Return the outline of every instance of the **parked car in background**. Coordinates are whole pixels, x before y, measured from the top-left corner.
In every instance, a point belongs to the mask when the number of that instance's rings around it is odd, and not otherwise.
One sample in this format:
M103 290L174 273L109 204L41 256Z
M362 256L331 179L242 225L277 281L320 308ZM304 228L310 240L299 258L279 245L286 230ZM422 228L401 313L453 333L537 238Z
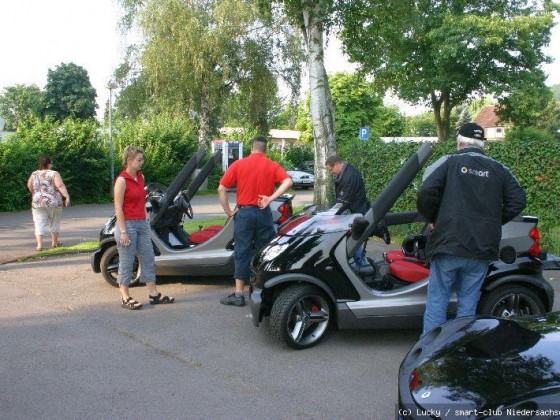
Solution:
M314 185L315 179L313 174L307 172L294 170L289 170L291 171L286 171L291 178L293 182L293 188L298 188L305 189L312 188Z
M313 174L314 174L314 161L304 161L302 164L295 168L296 171L300 171L307 172Z
M402 362L399 373L397 419L404 420L435 418L494 419L547 419L560 418L560 353L558 349L558 338L560 334L560 312L556 312L540 317L506 319L487 317L466 317L454 319L434 329L414 345Z

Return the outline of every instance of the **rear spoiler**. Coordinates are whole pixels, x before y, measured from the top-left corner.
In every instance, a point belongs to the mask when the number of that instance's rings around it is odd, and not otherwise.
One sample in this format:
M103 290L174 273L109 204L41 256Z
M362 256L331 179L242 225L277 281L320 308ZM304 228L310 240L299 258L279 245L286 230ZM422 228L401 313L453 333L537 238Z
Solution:
M388 212L410 184L418 173L427 162L432 153L432 149L430 143L423 143L421 147L413 154L371 204L371 207L362 218L357 218L358 223L365 227L359 238L354 231L347 243L347 256L352 256L360 245L375 232L379 224L386 216ZM363 223L364 219L367 223Z
M159 201L157 210L153 212L150 218L150 225L155 227L171 203L185 184L187 180L198 166L198 165L205 155L206 151L205 147L201 147L189 160L174 179L165 192L161 200Z

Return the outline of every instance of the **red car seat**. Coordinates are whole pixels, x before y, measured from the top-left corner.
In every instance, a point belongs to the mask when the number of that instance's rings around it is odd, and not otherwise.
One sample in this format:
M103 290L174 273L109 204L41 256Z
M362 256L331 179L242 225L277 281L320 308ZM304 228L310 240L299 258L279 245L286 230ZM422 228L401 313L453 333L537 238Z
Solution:
M217 234L224 227L220 225L212 225L193 233L191 233L189 239L191 243L195 244L199 244L207 241Z
M426 237L423 235L410 235L403 242L401 251L395 250L388 251L385 258L389 265L389 270L391 274L398 279L406 282L413 283L428 277L430 269L426 267L425 253L424 250L426 243Z
M429 273L429 269L422 263L401 260L399 261L395 261L389 264L389 269L391 274L398 279L404 281L411 283L419 281L428 277Z

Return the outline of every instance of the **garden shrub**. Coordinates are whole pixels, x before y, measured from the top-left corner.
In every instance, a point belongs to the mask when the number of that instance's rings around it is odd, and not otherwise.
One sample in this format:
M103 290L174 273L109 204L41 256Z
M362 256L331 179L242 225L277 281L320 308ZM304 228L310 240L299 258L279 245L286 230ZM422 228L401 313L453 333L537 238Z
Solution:
M196 129L190 119L164 115L156 115L148 118L128 121L118 125L113 136L115 155L115 177L122 171L122 153L128 145L133 144L144 149L145 155L145 163L142 171L146 182L157 182L168 186L181 169L197 150L199 146Z
M59 171L67 187L73 203L90 203L103 201L109 190L107 171L109 161L105 147L97 138L97 123L93 120L80 121L68 120L62 122L42 121L36 120L19 126L16 133L0 144L0 174L4 183L4 192L0 198L0 211L12 211L30 208L30 194L26 186L27 180L31 173L38 168L38 158L42 155L49 155L53 160L53 169Z
M528 205L522 214L538 216L542 244L552 252L559 253L551 232L560 226L560 216L558 210L560 206L560 143L547 133L536 129L526 129L522 130L509 130L505 141L488 143L487 155L499 161L510 168L526 192ZM421 146L417 143L408 142L398 143L384 143L378 139L373 139L363 142L355 141L347 150L341 153L341 157L347 160L363 173L368 199L373 200L390 180L410 155ZM422 170L406 192L399 199L391 211L416 211L416 192L421 183ZM426 166L436 161L439 157L456 151L456 144L453 139L446 142L433 144L433 153Z

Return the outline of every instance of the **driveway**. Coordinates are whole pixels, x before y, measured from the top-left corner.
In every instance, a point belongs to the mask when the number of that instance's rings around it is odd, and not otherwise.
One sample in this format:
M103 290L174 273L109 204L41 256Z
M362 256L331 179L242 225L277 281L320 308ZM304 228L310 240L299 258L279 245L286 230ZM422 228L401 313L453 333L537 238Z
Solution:
M96 241L99 237L99 232L106 221L114 212L112 203L106 204L78 205L63 209L61 224L60 240L67 246L86 241ZM0 212L0 264L15 260L19 258L35 254L34 224L32 219L31 210L11 213ZM217 195L201 195L193 197L192 204L194 212L194 220L201 220L214 217L220 217L224 215L218 199ZM299 207L313 203L313 190L297 190L293 202L293 207ZM235 203L235 194L231 193L229 198L231 203ZM50 245L50 237L46 236L45 244Z

